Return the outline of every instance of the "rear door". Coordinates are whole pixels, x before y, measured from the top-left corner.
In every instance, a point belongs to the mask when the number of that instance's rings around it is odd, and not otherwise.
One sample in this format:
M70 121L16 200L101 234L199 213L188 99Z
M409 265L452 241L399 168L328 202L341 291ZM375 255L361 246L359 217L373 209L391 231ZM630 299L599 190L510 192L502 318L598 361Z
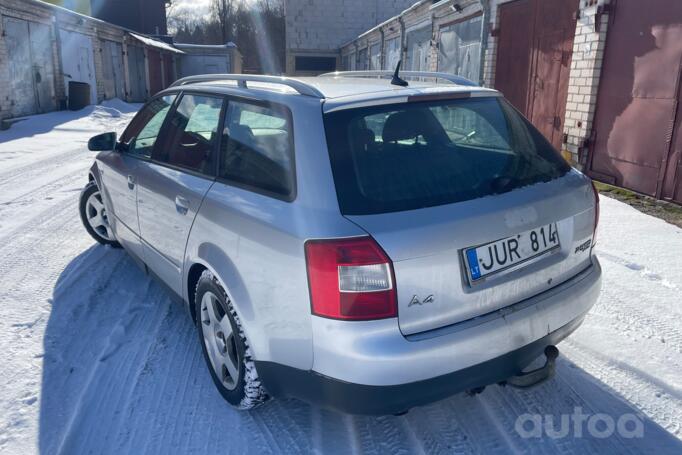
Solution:
M141 164L139 171L138 203L140 231L145 248L145 258L148 266L178 294L182 296L181 281L182 264L187 240L192 224L205 196L215 179L220 126L224 101L222 97L185 93L178 101L161 134L162 140L155 149L151 161Z
M594 197L588 179L568 166L540 133L507 103L499 98L487 97L392 105L335 112L326 116L325 125L339 203L342 213L373 236L393 261L398 299L400 328L404 334L412 334L471 319L510 305L554 287L590 266L590 250L594 219Z

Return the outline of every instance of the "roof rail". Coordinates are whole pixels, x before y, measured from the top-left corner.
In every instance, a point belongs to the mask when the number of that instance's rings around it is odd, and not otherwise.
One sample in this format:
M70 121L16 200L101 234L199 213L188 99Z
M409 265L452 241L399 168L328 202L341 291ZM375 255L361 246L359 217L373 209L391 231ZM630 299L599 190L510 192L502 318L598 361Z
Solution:
M440 72L408 71L400 71L400 77L412 78L416 77L427 78L442 79L454 84L464 86L477 86L479 85L470 80L461 76ZM319 77L364 77L387 78L392 78L394 74L394 71L384 70L369 70L367 71L346 71L326 73L318 76Z
M326 97L321 92L313 86L297 79L278 76L231 74L210 74L206 75L191 76L179 79L172 84L171 87L176 87L190 84L219 81L236 81L239 87L246 88L248 82L266 83L283 85L292 88L302 95L322 99Z

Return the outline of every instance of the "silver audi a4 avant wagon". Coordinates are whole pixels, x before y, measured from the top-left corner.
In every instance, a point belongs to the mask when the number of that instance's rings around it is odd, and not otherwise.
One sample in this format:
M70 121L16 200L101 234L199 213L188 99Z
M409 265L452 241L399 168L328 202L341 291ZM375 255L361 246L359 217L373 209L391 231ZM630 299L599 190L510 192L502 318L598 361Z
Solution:
M553 376L558 343L575 330L598 297L602 271L593 250L599 214L598 196L589 178L569 166L545 138L495 90L479 87L462 78L440 73L339 72L310 78L234 75L196 76L182 79L147 102L122 134L108 133L91 138L89 148L98 153L81 196L80 213L86 229L99 243L124 248L146 272L156 277L190 311L211 377L225 400L239 409L249 409L272 397L295 397L330 408L358 414L398 414L462 391L477 392L490 384L529 387Z

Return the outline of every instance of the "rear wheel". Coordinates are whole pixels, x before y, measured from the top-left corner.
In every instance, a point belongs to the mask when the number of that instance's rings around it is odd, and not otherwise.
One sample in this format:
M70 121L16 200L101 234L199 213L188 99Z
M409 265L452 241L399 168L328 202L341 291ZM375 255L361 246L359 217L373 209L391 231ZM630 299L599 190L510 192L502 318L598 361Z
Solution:
M252 409L267 399L267 395L260 383L247 341L231 302L213 274L208 271L204 271L197 284L195 296L195 305L198 333L204 356L214 383L225 400L238 409Z
M112 230L110 226L107 212L103 202L101 192L94 181L87 184L81 193L79 206L81 219L88 233L99 243L105 245L109 245L116 248L120 248L120 244L116 240Z

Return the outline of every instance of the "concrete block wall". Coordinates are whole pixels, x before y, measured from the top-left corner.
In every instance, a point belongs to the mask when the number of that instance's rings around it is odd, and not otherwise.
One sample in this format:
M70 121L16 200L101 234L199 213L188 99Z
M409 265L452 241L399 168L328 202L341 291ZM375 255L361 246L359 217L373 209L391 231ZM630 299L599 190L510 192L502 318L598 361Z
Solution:
M294 73L294 56L304 54L326 56L339 56L339 48L379 23L399 13L413 4L415 0L285 0L286 46L286 71L289 75Z

